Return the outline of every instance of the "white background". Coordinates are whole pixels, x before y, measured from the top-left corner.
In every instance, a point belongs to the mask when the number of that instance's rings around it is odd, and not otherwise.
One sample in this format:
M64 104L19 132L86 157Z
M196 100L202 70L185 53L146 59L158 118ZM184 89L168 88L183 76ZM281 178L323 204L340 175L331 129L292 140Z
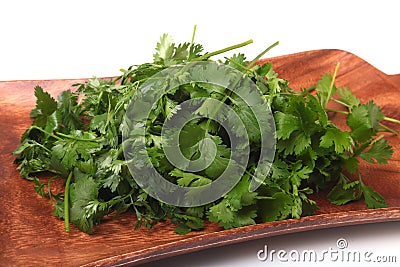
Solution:
M185 1L49 1L14 1L0 2L0 80L18 80L98 77L119 75L119 69L152 60L155 44L162 33L169 32L177 42L190 41L193 25L198 25L196 41L203 44L208 52L253 38L254 43L240 50L252 58L269 45L279 40L280 44L267 55L274 56L314 49L335 48L353 52L388 74L400 74L399 6L398 1L353 1L347 0L325 1L219 1L215 0ZM270 238L199 252L154 263L150 266L251 266L281 266L276 262L258 262L256 252L265 245L277 250L310 249L320 251L336 246L336 240L342 236L348 240L350 249L373 252L377 255L397 255L398 264L369 264L365 266L400 266L400 223L384 223L316 231Z

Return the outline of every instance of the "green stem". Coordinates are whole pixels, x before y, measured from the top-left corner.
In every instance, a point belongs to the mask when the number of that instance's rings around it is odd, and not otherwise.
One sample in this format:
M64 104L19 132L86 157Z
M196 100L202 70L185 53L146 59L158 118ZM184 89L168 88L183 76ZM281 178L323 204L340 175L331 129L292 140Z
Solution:
M70 231L69 218L69 198L70 184L72 177L73 172L71 171L67 179L65 188L64 197L64 221L65 231L68 232Z
M99 138L89 139L81 138L65 134L58 132L57 131L57 135L70 139L72 139L78 141L83 141L96 142L103 139L104 138ZM59 138L57 139L61 140L63 139Z
M381 123L378 124L383 128L383 129L396 135L400 135L400 133L397 131L393 129L392 129L389 127Z
M398 124L400 124L400 120L394 119L395 118L384 117L383 120L391 122Z
M100 106L101 100L102 100L103 92L105 91L101 91L98 97L98 99L96 109L96 114L98 114Z
M338 110L326 108L324 109L328 112L332 112L348 115L349 113L350 112Z
M226 60L232 63L236 66L246 71L250 71L250 69L249 69L245 66L230 58L226 57L224 57Z
M38 146L42 148L48 152L49 153L53 152L52 151L43 145L33 140L32 140L27 141L33 143L33 144Z
M340 62L339 61L336 65L332 78L330 86L330 91L332 91L334 84L337 74L338 70L340 66ZM330 95L332 95L331 93Z
M234 45L218 50L210 53L208 53L194 59L192 60L195 61L200 61L205 60L213 56L220 54L236 49L247 45L253 43L253 41L251 38L250 40Z
M279 41L276 42L268 47L258 55L251 61L247 67L249 69L254 66L254 63L255 65L257 61L269 51L273 48L279 44Z
M372 145L380 140L384 138L384 135L380 135L374 139L370 144L371 145Z
M188 61L190 56L190 51L191 51L194 44L195 35L196 33L197 26L195 23L193 30L191 41L189 46L189 50L188 50L189 52L187 58Z
M346 107L346 108L350 109L350 106L347 104L339 100L332 98L331 99L331 100Z
M72 139L78 141L92 141L90 142L102 140L104 138L99 138L89 139L81 138L65 134L61 133L62 132L57 132L57 135L55 135L46 131L41 128L37 126L31 126L31 129L36 129L58 140L64 140L58 136L61 136L70 139Z
M191 41L189 48L189 51L191 49L194 43L195 36L197 27L197 26L195 23L193 30Z
M323 103L323 106L325 109L329 101L332 97L333 93L333 89L335 81L340 64L339 62L338 62L335 68L332 78L329 88L329 94L325 101L325 103Z
M54 138L58 140L62 140L63 139L57 136L52 133L50 133L37 126L33 125L35 126L31 126L31 129L36 129Z

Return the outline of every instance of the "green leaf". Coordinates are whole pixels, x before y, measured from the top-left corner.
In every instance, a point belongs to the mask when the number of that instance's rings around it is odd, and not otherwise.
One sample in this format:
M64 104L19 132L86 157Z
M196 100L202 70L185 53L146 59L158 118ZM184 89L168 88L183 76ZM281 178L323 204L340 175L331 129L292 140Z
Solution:
M104 114L95 115L90 122L90 129L95 130L97 129L101 134L105 134L106 132L106 123L108 120L108 113L102 113Z
M93 223L93 214L88 214L85 207L89 205L91 201L97 199L98 193L97 183L90 177L85 175L81 175L74 184L70 191L71 199L71 206L70 213L71 221L77 225L79 229L87 233L92 233Z
M224 199L219 203L215 205L214 205L208 210L207 215L208 219L212 222L218 223L224 226L227 226L226 228L230 228L229 226L233 224L235 216L235 213L227 206L228 204L226 199Z
M40 109L40 114L47 115L49 115L55 111L57 107L57 103L53 97L48 93L44 91L43 90L40 86L36 86L34 89L35 91L35 95L37 99L36 102L36 107L33 112L38 112Z
M338 91L340 97L339 100L340 101L346 104L349 109L351 110L355 107L359 106L360 104L360 100L351 92L349 88L345 87L341 88L339 88Z
M111 175L107 177L102 181L103 183L103 187L106 188L110 188L111 192L114 193L117 189L118 186L122 179L119 175L113 174L111 174Z
M384 118L385 117L380 108L373 100L372 100L363 105L367 106L365 107L367 108L370 122L370 124L375 134L379 129L380 125L379 124L380 120L383 120Z
M36 102L36 108L31 111L30 116L35 119L34 120L34 125L36 125L43 128L46 127L47 122L48 120L48 116L49 116L55 112L57 108L57 102L52 98L50 94L44 91L43 90L40 86L37 86L33 89L35 90Z
M321 106L316 97L312 95L308 95L307 98L307 104L306 104L308 109L313 111L315 114L315 118L317 118L316 123L317 124L322 126L323 127L327 127L329 119L327 114L323 107Z
M365 202L369 209L370 208L374 208L372 209L379 208L386 208L389 206L388 205L382 196L371 188L371 187L364 185L361 186L361 187L364 197Z
M181 225L176 228L174 230L175 233L180 235L184 235L190 233L192 229L189 227L185 225Z
M276 146L279 152L283 152L283 155L286 156L292 154L299 155L307 149L311 144L311 137L305 133L300 131L295 131L291 136L291 138L284 140L279 141Z
M348 172L349 171L352 174L354 174L358 168L359 161L358 160L355 156L342 155L344 164L344 166Z
M211 136L211 138L214 142L216 146L217 152L216 150L216 155L214 159L210 165L204 170L204 173L209 177L213 179L220 177L227 167L229 163L231 154L231 150L223 143L220 137L216 136Z
M177 180L178 185L188 187L195 187L202 186L208 184L212 182L213 181L209 179L200 175L195 174L193 173L185 172L179 169L176 168L170 172L170 176L171 175L180 179Z
M58 96L59 104L58 111L60 112L62 125L66 127L69 130L74 130L79 129L81 128L83 124L81 116L81 111L79 108L77 100L78 100L77 95L74 94L69 90L65 91L64 91Z
M243 70L243 68L245 68L248 62L247 63L246 58L244 54L240 53L238 54L233 54L231 58L229 58L225 64L230 66L239 70Z
M300 122L301 124L301 120L297 117L290 114L286 114L281 112L277 112L275 115L275 120L277 127L277 129L276 134L278 139L288 139L293 132L297 130L301 129Z
M336 91L337 90L335 86L333 84L334 81L332 76L331 75L326 73L323 76L318 82L316 87L317 93L317 95L322 106L322 107L326 107L330 99Z
M362 152L360 155L361 158L368 162L372 163L387 164L387 160L391 158L393 153L393 149L392 148L385 139L381 139L376 142L375 141L371 147L367 150Z
M203 46L199 44L195 44L191 46L190 46L188 58L188 61L190 61L201 56L201 54L200 54L203 50Z
M188 56L188 49L190 44L187 41L186 43L180 44L176 47L174 52L173 57L176 60L183 60L187 58Z
M342 205L348 203L348 202L357 200L361 197L358 191L360 190L359 181L351 182L342 174L340 174L340 177L337 183L332 189L327 196L328 200L332 203L338 205Z
M92 156L92 154L101 150L102 146L99 142L90 141L91 139L95 139L95 137L92 133L86 132L82 135L80 131L75 131L77 132L72 132L72 135L70 139L57 140L52 148L52 157L60 161L62 165L65 169L72 169L76 163L79 157L85 160L89 160ZM80 140L79 138L88 139L86 140Z
M256 199L257 193L255 192L249 192L250 180L248 175L245 175L233 189L229 192L227 194L225 197L227 202L233 210L237 211L238 210L242 209L243 206L248 206L256 203Z
M222 225L225 229L234 228L250 225L252 225L256 223L254 219L255 218L257 217L257 211L255 208L251 207L245 207L236 213L235 216L234 222L231 224Z
M344 151L348 151L351 149L352 141L351 137L349 132L342 131L335 127L333 128L328 128L326 132L321 138L320 146L326 148L328 148L334 145L334 148L337 153L343 153Z
M174 50L174 45L173 40L171 36L165 33L160 37L160 41L157 43L156 50L157 52L153 55L155 63L156 62L161 61L163 60L164 62L172 58L172 57Z
M44 130L49 133L51 133L57 129L58 129L59 125L59 123L61 120L61 119L60 115L58 111L54 111L52 114L47 117L46 124Z
M289 216L291 212L291 208L293 204L293 199L289 194L282 192L278 192L272 195L273 199L261 200L258 205L259 209L259 216L263 222L268 222L285 219Z
M350 113L347 118L347 124L352 130L351 134L354 140L361 142L365 142L377 133L379 129L379 121L383 119L384 116L379 107L372 101L367 103L359 106L354 107Z
M221 225L224 229L228 229L248 225L255 224L254 218L257 216L256 210L249 206L242 209L238 211L233 211L230 207L227 199L223 199L221 202L215 205L210 208L207 214L208 219L212 222L215 222Z

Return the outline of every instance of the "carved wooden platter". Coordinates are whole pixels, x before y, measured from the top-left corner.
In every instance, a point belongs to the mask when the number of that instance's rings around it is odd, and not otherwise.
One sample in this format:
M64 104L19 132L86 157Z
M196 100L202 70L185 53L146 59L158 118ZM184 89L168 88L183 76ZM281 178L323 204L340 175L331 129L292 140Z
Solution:
M20 178L19 174L13 161L14 157L11 153L18 145L20 136L31 123L29 112L35 106L34 86L39 85L55 96L61 91L69 88L72 84L85 81L85 79L67 80L13 81L0 82L0 266L120 266L125 265L130 266L172 256L209 248L282 234L351 225L391 221L400 221L400 136L386 135L394 150L394 155L387 165L362 164L361 171L365 183L370 185L384 197L391 207L383 209L368 210L362 201L352 203L342 206L336 206L329 203L323 194L313 196L320 208L315 215L301 218L261 224L228 230L224 230L213 224L208 224L203 231L193 232L183 236L173 233L174 226L166 222L158 224L152 229L144 229L134 230L135 218L133 214L124 214L117 218L108 220L95 228L93 235L84 234L72 225L70 233L64 231L63 222L52 215L52 204L46 199L39 196L33 189L33 183ZM332 73L337 63L341 63L336 82L336 86L347 86L364 102L373 99L382 109L386 116L400 119L400 75L386 75L355 55L339 50L317 50L262 60L261 62L272 62L276 71L284 78L290 81L291 87L296 89L305 88L315 83L326 72ZM399 125L387 124L393 128L400 130Z

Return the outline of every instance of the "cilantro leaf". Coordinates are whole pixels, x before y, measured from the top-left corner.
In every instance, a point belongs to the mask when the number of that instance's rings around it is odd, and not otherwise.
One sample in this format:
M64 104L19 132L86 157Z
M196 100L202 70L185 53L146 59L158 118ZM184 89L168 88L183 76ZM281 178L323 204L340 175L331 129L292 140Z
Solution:
M393 153L393 150L391 146L389 146L387 140L381 139L376 142L374 142L372 146L366 151L363 151L360 155L361 158L368 162L372 163L387 164L387 160L391 158Z
M273 221L286 219L291 213L291 208L293 204L293 199L289 194L282 192L277 192L272 195L271 199L261 200L259 203L260 212L259 216L263 222L269 222Z
M58 98L59 101L58 106L59 104L58 110L61 116L61 123L68 131L73 130L81 129L83 124L81 115L82 114L77 102L78 98L76 95L69 90L66 90L61 93Z
M341 174L339 179L337 183L328 194L327 197L330 202L337 205L342 205L352 201L357 200L360 198L360 194L358 192L360 189L360 185L359 181L351 182L349 181L347 177L342 174Z
M93 219L93 214L88 214L85 208L89 205L91 201L97 199L98 191L97 185L95 181L91 178L87 176L80 176L74 184L74 187L70 190L71 200L71 209L70 211L71 221L75 223L78 227L78 228L87 233L92 233L92 229L94 224Z
M157 52L153 55L155 63L156 62L162 61L167 62L171 59L174 51L174 45L173 40L171 36L165 33L160 37L160 41L157 43L156 50Z
M362 191L364 196L365 202L369 209L370 208L374 208L372 209L379 208L387 208L388 206L384 199L380 194L375 191L370 187L365 185L362 185L361 188Z
M342 131L335 127L333 128L329 128L326 132L321 138L320 146L326 148L328 148L334 145L334 148L337 153L342 153L342 152L350 150L352 144L352 140L350 135L348 132Z
M338 91L340 97L339 100L347 105L347 107L351 110L355 107L359 106L360 104L360 100L351 92L349 88L345 87L341 88L339 88Z
M347 124L352 130L351 134L354 140L361 142L365 142L366 141L376 134L379 128L379 121L383 119L384 116L380 109L372 100L367 103L359 106L354 107L350 113L347 118Z
M301 129L301 124L300 126L301 121L299 118L290 114L286 114L282 112L277 112L275 115L275 119L277 126L277 130L276 132L277 138L285 140L286 139L288 139L293 132Z
M334 85L333 83L334 79L331 75L326 73L323 76L318 82L316 88L318 97L320 102L323 107L326 107L330 99L336 91L337 89Z
M31 111L30 116L35 119L34 120L34 125L36 125L40 127L45 127L47 123L48 117L56 111L57 107L57 103L51 95L43 90L41 86L37 86L34 88L36 99L36 107Z
M195 174L186 172L183 171L178 169L174 169L169 173L173 176L179 178L177 181L178 185L188 187L188 186L195 187L202 186L208 184L212 182L213 181L209 179L200 175Z

